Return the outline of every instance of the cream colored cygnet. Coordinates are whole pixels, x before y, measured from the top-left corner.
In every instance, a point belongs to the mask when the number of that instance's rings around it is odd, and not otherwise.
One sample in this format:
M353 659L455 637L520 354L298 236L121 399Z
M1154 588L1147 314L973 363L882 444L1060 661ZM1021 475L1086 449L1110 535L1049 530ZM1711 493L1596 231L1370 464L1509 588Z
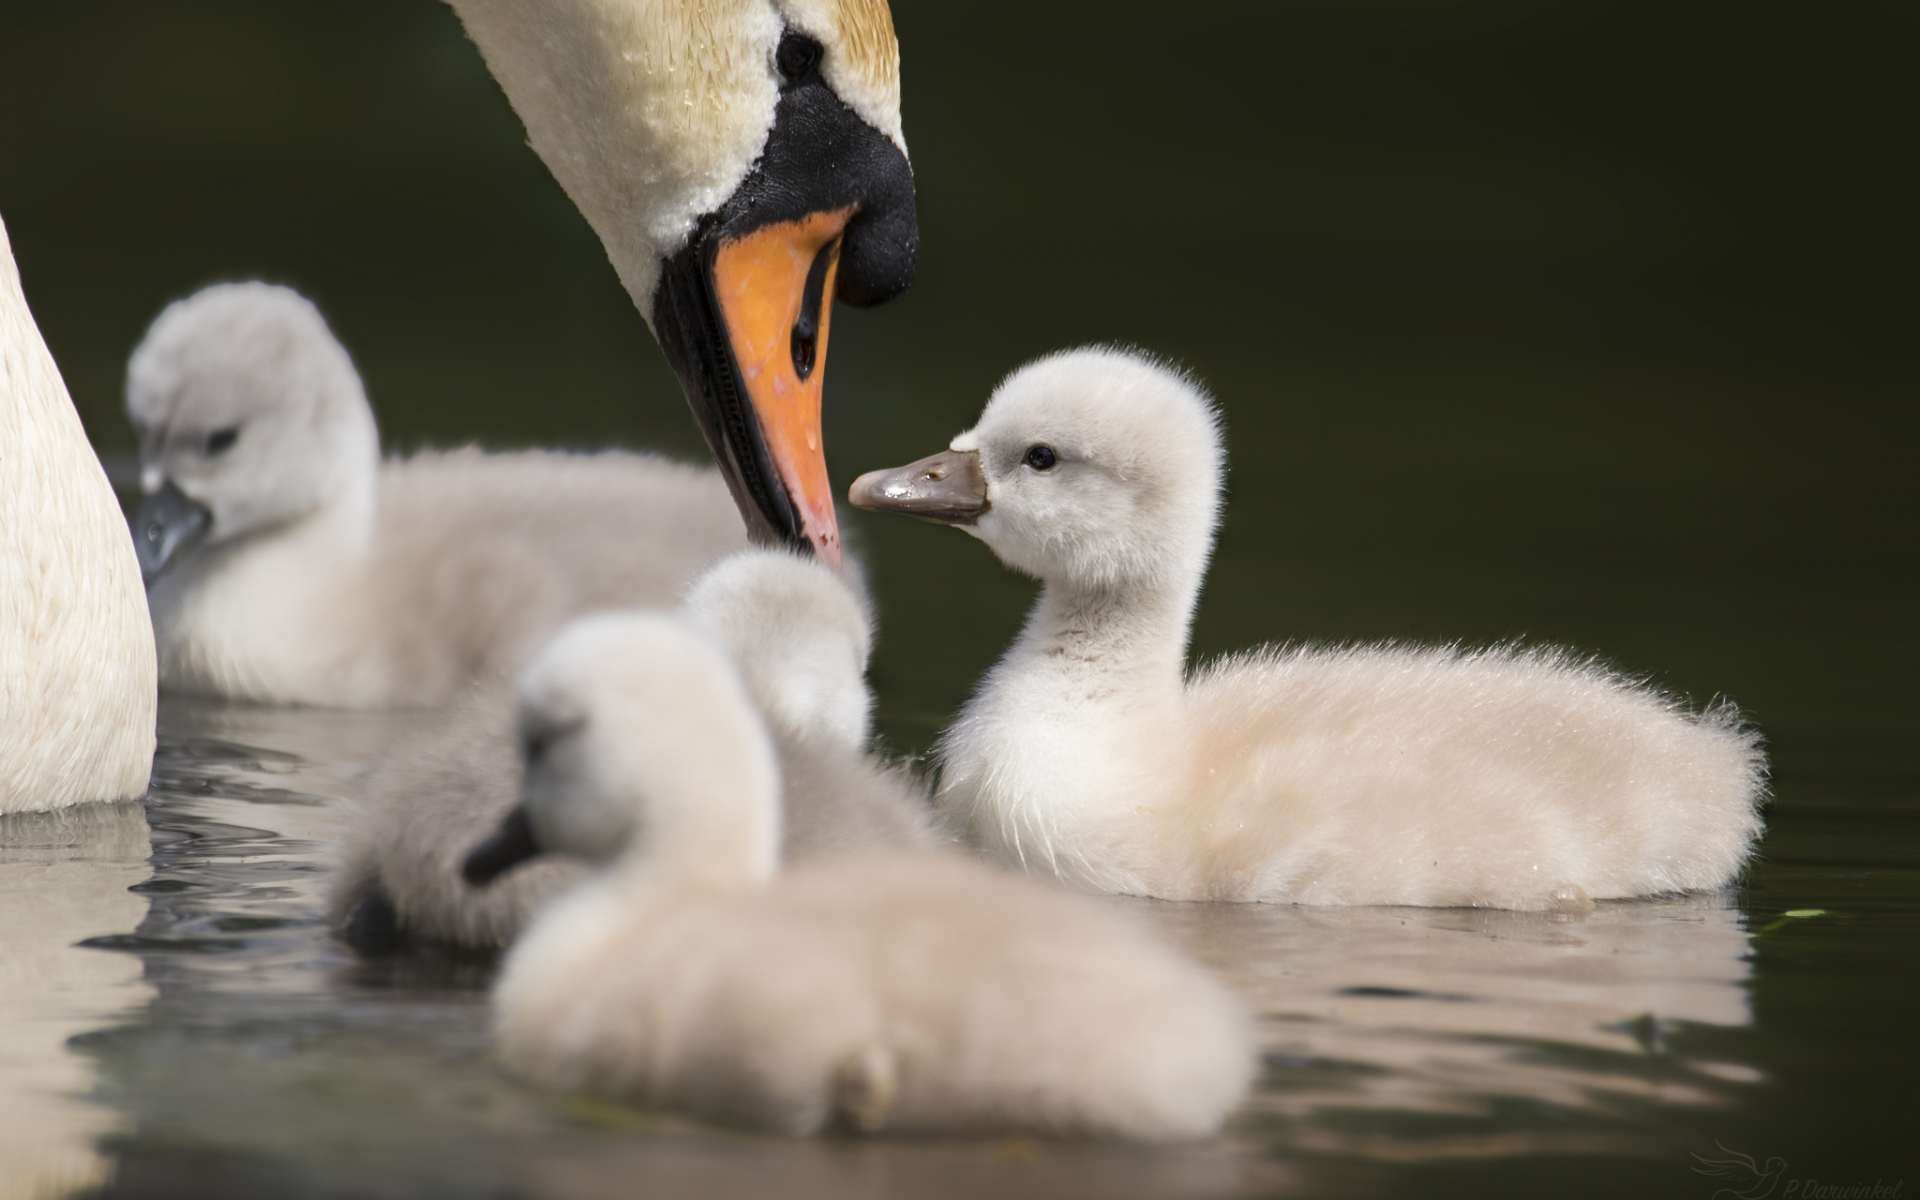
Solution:
M815 860L778 871L780 765L744 686L718 646L689 625L655 615L602 615L575 622L538 656L520 683L519 724L527 758L523 819L537 849L574 853L597 864L595 876L542 910L508 956L494 994L496 1046L509 1069L543 1085L684 1110L704 1118L800 1136L826 1131L949 1133L1000 1129L1163 1140L1203 1136L1217 1129L1248 1084L1252 1056L1243 1012L1218 983L1121 916L1085 900L955 856L914 854Z
M781 761L783 785L782 853L789 861L827 854L932 849L950 840L934 829L930 796L906 772L869 757L871 698L864 676L873 638L869 609L841 573L785 550L747 550L723 559L696 581L680 611L727 650L767 723ZM494 680L461 698L427 737L395 748L376 769L346 840L332 888L331 921L349 942L369 954L428 944L486 953L511 943L537 908L579 876L579 864L555 857L528 864L484 891L469 887L461 877L461 865L475 842L495 828L520 799L521 771L511 686Z
M748 544L741 520L718 473L634 454L433 452L382 462L374 419L353 364L312 304L289 289L257 282L214 286L166 308L130 359L126 403L140 441L145 502L135 521L165 688L273 703L369 707L440 703L478 675L516 669L545 635L579 612L623 604L668 604L709 562Z
M0 222L0 813L44 811L80 803L141 797L147 789L156 739L156 666L139 572L118 504L27 304L4 225Z
M977 425L932 459L856 481L853 503L960 525L1044 587L1020 635L941 741L941 806L995 860L1096 890L1190 900L1579 909L1595 899L1722 887L1735 879L1759 831L1764 762L1756 738L1726 706L1697 716L1666 696L1562 652L1409 647L1263 648L1186 672L1187 636L1217 524L1224 455L1213 405L1189 378L1134 353L1094 348L1048 356L1015 372L994 393Z

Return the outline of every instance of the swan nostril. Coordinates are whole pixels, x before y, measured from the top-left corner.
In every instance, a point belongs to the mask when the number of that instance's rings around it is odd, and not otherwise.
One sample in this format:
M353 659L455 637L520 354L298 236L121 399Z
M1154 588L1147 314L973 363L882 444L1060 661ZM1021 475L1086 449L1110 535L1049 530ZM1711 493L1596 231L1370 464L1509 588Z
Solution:
M792 331L790 351L796 374L803 381L809 377L813 369L817 352L817 338L811 330L797 324Z
M804 286L800 312L792 328L790 343L790 353L796 375L803 382L808 380L816 365L819 338L825 304L829 303L825 295L827 275L838 254L839 240L836 236L818 251L810 267Z

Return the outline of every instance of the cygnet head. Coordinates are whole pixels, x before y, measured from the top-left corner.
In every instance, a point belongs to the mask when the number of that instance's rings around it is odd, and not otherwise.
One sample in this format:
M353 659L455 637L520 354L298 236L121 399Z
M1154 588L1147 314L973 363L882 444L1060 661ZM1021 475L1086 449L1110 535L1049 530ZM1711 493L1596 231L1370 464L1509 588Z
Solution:
M856 506L962 526L986 542L1007 565L1046 581L1096 588L1196 583L1209 553L1218 512L1223 455L1218 417L1208 397L1191 378L1138 352L1112 348L1089 348L1057 353L1019 368L996 389L976 426L954 438L948 451L902 468L869 473L855 481L850 498Z
M129 359L126 408L140 441L143 491L151 498L136 521L136 542L149 578L201 536L211 545L303 517L341 496L370 486L379 456L378 434L361 382L348 355L311 302L288 288L254 282L212 286L165 308Z
M689 591L683 608L688 618L726 648L767 720L786 734L818 740L859 753L870 738L872 699L864 677L872 646L872 618L866 603L837 573L818 561L780 550L748 550L726 558L707 571Z
M534 853L559 852L601 862L634 856L741 884L770 878L775 868L779 835L779 776L775 756L749 696L723 649L706 634L673 616L647 613L608 613L582 618L566 626L525 669L518 688L517 723L525 767L522 802L495 837L477 849L467 862L467 878L481 884Z

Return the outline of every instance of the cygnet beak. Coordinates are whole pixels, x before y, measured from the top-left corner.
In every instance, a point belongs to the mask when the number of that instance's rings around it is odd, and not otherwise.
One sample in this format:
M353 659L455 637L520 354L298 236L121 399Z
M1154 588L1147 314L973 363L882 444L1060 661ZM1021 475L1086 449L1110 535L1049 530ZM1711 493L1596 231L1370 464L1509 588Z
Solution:
M524 807L516 805L508 814L494 834L474 849L467 857L462 868L462 876L473 886L485 886L514 866L541 853Z
M211 512L178 489L171 481L166 481L142 502L131 522L137 557L145 583L151 584L174 558L197 542L211 526Z
M853 481L848 498L855 507L872 511L897 512L934 523L969 526L990 508L986 482L977 452L948 450L900 468L870 472Z

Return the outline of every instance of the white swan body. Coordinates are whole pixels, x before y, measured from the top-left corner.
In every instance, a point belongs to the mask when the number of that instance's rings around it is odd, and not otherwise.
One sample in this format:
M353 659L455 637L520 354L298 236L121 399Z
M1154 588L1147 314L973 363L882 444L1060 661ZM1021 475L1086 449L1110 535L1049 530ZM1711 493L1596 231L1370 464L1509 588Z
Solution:
M1722 887L1738 873L1758 832L1763 765L1756 738L1723 709L1696 718L1660 694L1560 653L1407 648L1269 649L1217 662L1183 679L1188 628L1216 525L1222 460L1216 419L1207 398L1178 374L1120 350L1088 350L1047 357L1012 374L946 456L855 483L855 503L886 509L943 504L1005 562L1044 581L1024 630L941 741L941 805L994 859L1097 890L1181 899L1340 904L1475 905L1520 909L1584 906L1600 898Z
M931 798L909 776L866 757L871 699L864 676L872 636L867 606L832 570L783 552L754 549L721 560L695 584L684 609L688 620L708 630L742 668L747 690L767 720L783 768L782 856L790 861L830 854L932 849L945 841L933 828ZM579 876L578 864L548 857L515 870L484 890L468 886L461 877L462 860L520 799L521 767L511 688L493 680L463 696L431 735L401 747L375 769L332 885L331 921L353 943L368 952L422 942L488 952L512 942L533 912Z
M1243 1014L1218 983L1126 921L1083 900L952 856L913 855L824 860L776 874L778 760L725 656L691 629L656 616L606 616L576 622L539 656L521 683L521 726L533 746L524 809L539 845L589 856L603 869L543 911L509 955L494 994L498 1051L511 1070L550 1087L583 1090L778 1132L947 1132L1001 1129L1153 1139L1200 1137L1214 1131L1247 1086L1251 1056Z
M0 813L46 810L82 802L139 797L146 792L155 744L157 692L155 658L147 607L124 518L26 303L4 226L0 223Z
M373 416L352 363L311 304L287 288L253 283L215 286L168 307L130 360L127 404L141 441L143 486L153 497L135 524L154 540L176 536L168 520L206 526L199 539L154 549L160 568L148 591L164 687L264 702L359 707L438 704L480 674L517 667L546 634L577 613L614 604L668 604L703 566L747 542L718 473L631 454L437 452L382 463ZM174 517L150 515L170 502Z

